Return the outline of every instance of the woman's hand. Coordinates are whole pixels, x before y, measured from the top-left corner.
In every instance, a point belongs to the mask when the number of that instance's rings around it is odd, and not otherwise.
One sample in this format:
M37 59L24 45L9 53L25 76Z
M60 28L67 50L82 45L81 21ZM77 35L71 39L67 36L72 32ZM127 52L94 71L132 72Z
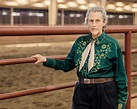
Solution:
M37 55L33 55L30 57L35 58L38 60L34 63L36 64L44 62L46 62L46 57L43 56L39 54L35 54Z

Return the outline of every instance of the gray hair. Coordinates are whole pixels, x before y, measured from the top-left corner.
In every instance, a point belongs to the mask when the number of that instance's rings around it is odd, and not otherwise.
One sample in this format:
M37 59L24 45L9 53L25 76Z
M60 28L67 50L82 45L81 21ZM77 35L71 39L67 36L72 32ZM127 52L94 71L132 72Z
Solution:
M88 9L86 14L84 23L82 24L87 25L89 18L89 14L92 12L101 12L103 17L103 21L106 22L108 21L108 17L106 12L104 8L99 6L94 6L96 7L92 7ZM106 27L106 24L103 28L103 31Z

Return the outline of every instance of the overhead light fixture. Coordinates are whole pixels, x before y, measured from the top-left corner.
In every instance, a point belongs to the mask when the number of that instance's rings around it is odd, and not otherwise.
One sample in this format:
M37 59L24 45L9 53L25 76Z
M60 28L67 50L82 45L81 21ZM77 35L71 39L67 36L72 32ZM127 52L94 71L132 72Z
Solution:
M137 8L132 8L131 11L133 12L137 12Z
M16 2L11 1L7 1L3 3L4 5L13 6L18 6L18 3Z
M73 17L75 17L75 15L76 14L72 13L68 16Z
M80 5L79 8L80 9L86 10L88 7L85 5Z
M118 18L121 19L125 19L129 17L126 15L119 15Z
M33 12L29 12L28 15L30 16L34 16L43 17L44 15L44 13Z
M81 14L76 14L76 17L81 17L83 15Z
M97 5L94 3L90 3L89 2L88 7L93 7Z
M27 0L31 3L35 3L40 1L39 0Z
M108 15L108 18L115 18L115 15L110 15L112 14Z
M16 2L20 5L27 5L29 3L28 0L16 0Z
M58 3L64 3L66 1L64 0L57 0Z
M36 15L32 12L29 12L28 14L29 16L33 16Z
M42 3L46 6L49 6L50 4L50 0L46 0Z
M77 0L76 2L79 4L85 4L88 3L84 0Z
M36 16L41 17L45 16L44 15L43 13L36 13Z
M122 7L118 7L117 6L116 11L123 11L123 8Z
M136 8L137 8L137 3L133 3L132 6Z
M113 10L117 7L113 4L108 4L106 7L106 9L111 10Z
M2 13L3 16L8 14L8 12L4 11Z
M20 16L20 13L18 12L12 12L11 15L14 16Z
M41 8L39 7L45 7L44 4L40 3L36 3L32 4L32 6L37 7Z
M78 6L78 4L74 2L69 2L68 1L67 6L74 8Z
M119 15L118 17L119 19L123 19L125 17L123 15Z
M130 5L126 5L125 7L124 5L124 10L131 10L131 6Z
M116 2L115 5L120 7L124 6L124 3L122 2Z
M69 8L68 7L68 6L64 4L58 4L58 8L63 9Z

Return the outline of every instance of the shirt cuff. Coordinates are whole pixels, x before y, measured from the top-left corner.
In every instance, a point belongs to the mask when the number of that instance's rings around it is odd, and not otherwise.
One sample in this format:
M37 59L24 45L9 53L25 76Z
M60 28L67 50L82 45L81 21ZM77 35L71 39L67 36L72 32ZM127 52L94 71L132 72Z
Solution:
M118 104L118 109L126 109L126 103L122 102L119 101Z
M48 58L47 57L46 62L43 62L43 66L49 67L52 68L55 66L55 59Z

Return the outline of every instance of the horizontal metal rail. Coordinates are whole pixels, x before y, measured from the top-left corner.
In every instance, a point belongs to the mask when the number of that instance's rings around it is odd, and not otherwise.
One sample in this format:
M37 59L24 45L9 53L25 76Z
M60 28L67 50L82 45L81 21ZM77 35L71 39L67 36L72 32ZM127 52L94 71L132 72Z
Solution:
M4 59L0 60L0 66L6 65L19 64L28 63L32 63L36 62L36 59L34 58L29 57L27 58L22 58L8 59ZM55 59L65 59L66 57L66 55L56 55L54 56L45 56L47 57ZM131 76L134 77L132 76L137 76L137 72L131 72Z
M36 62L36 59L34 58L29 57L27 58L22 58L8 59L1 59L0 62L0 66L5 65L19 64L28 63L32 63ZM67 56L65 55L56 55L54 56L45 56L47 57L55 59L63 59Z
M29 63L33 63L37 61L35 60L37 59L33 58L27 57L29 58L22 58L8 59L1 59L0 62L0 66L5 65L18 64ZM47 57L57 59L65 59L66 57L66 55L56 55L54 56L45 56ZM132 48L131 53L137 53L137 49L133 49ZM122 51L123 53L124 55L124 51Z
M131 53L137 53L137 49L133 49L132 48Z
M3 100L13 98L24 96L35 94L39 93L52 91L57 90L69 88L74 87L76 83L76 81L71 82L62 84L60 84L52 85L44 87L37 88L25 90L13 92L8 93L0 94L0 100ZM137 93L133 93L135 94L131 94L131 99L136 98L137 97Z
M0 36L21 36L30 35L28 36L37 35L64 35L68 34L66 35L75 34L85 34L89 33L89 29L87 27L78 25L79 26L0 26ZM137 31L137 26L129 25L125 26L125 25L123 26L107 26L107 28L105 30L106 33L126 33L130 31L133 33L136 33Z
M131 52L132 54L137 53L137 49L131 49ZM126 51L122 50L122 53L125 54L125 52Z
M133 93L135 94L131 94L131 99L137 98L137 93Z
M67 88L74 87L76 83L76 81L72 82L61 84L52 85L44 87L37 88L26 90L19 91L8 93L0 94L0 100L2 100L12 98L24 96L29 95L35 94L39 93L52 91L57 90L63 89Z
M131 72L131 77L137 76L137 72Z

